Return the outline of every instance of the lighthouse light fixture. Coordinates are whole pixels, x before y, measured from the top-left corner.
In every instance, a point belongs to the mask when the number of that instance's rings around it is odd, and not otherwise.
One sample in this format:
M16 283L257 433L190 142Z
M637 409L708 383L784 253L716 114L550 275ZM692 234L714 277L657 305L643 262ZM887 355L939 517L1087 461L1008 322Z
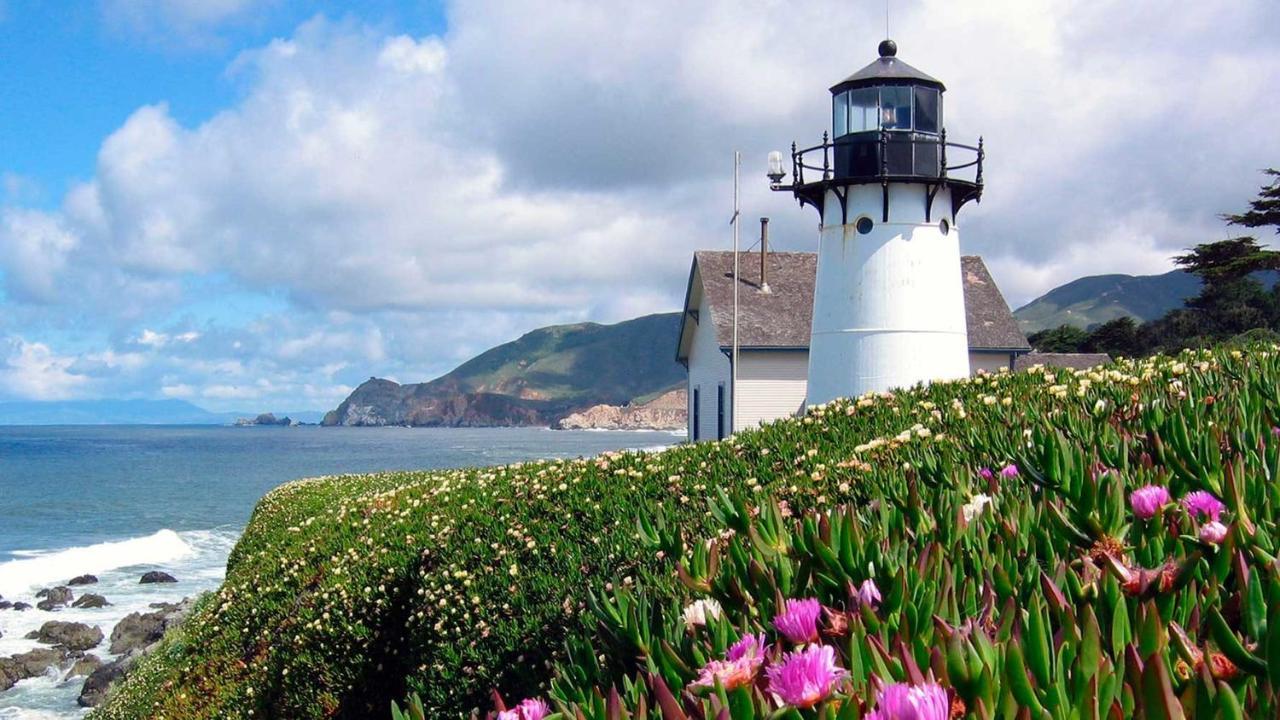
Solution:
M768 155L768 169L767 176L773 185L778 185L787 173L783 170L782 159L782 153L779 151L771 151Z

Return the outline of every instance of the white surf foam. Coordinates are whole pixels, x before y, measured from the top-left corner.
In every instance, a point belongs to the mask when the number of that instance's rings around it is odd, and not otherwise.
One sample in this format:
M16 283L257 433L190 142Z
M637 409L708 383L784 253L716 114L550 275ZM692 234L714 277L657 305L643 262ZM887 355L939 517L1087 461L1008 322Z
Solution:
M148 536L61 550L37 550L13 554L20 559L0 564L6 583L33 585L5 598L35 603L35 588L65 583L69 578L88 572L100 577L97 584L72 589L76 596L89 592L104 595L112 605L101 608L64 608L53 613L32 609L24 612L0 611L0 657L28 651L39 644L24 637L50 619L77 622L99 627L107 637L121 618L132 612L151 612L153 602L173 603L216 587L224 576L227 556L239 534L238 528L175 532L167 530ZM0 720L66 720L83 717L85 712L75 702L85 678L65 678L56 671L20 682L12 689L0 694ZM173 574L179 582L159 584L139 584L141 571L160 568ZM90 651L105 661L113 658L105 642ZM51 562L48 568L26 564L32 562Z
M85 573L99 574L122 567L170 563L191 556L192 548L173 530L163 529L149 536L71 548L56 551L15 553L19 558L0 564L0 596L23 595L34 588L64 583L71 578Z

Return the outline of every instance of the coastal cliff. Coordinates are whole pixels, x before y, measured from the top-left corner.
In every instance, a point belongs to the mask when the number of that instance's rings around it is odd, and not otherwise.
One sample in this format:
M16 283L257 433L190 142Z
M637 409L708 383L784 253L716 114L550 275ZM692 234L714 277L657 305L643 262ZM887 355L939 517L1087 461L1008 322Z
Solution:
M684 388L669 391L645 403L623 406L600 404L579 412L573 413L561 419L553 426L557 429L652 430L681 430L687 426L687 393Z
M402 385L386 379L372 378L359 386L334 410L326 414L323 425L372 426L472 427L507 426L546 426L573 409L571 402L526 399L495 393L471 392L448 386L437 386L430 383Z
M403 384L375 377L359 385L338 407L325 415L323 425L379 426L390 425L464 427L501 426L550 426L572 413L601 405L623 406L673 387L684 380L686 370L673 359L679 324L678 312L643 317L611 325L584 323L545 327L482 353L445 375L425 383Z

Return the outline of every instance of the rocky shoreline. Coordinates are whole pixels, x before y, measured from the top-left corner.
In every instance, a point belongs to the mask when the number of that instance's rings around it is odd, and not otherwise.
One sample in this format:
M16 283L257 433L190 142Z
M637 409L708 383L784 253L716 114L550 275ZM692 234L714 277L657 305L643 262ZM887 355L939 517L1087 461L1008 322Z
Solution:
M21 681L42 676L55 670L62 682L84 678L78 698L81 707L95 707L104 700L111 687L127 675L139 659L151 651L167 631L185 620L193 604L190 597L176 603L151 603L149 612L132 612L115 624L108 639L100 625L49 619L23 639L34 640L39 646L29 651L0 658L0 693L9 690ZM78 595L71 589L96 584L98 579L90 574L71 579L66 584L40 590L35 596L37 609L54 613L66 608L100 608L112 605L103 595L88 592ZM140 584L177 582L168 572L152 571L141 576ZM0 610L11 612L26 612L34 609L31 603L0 599Z

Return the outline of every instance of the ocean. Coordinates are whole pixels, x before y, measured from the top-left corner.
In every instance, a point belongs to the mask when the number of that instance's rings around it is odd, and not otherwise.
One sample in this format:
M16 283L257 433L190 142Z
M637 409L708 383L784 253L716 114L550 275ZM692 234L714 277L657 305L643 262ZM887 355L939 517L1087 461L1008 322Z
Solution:
M160 426L79 426L71 427L0 427L0 597L35 604L34 592L86 573L98 575L100 583L72 590L103 594L112 605L101 609L65 609L57 612L0 610L0 657L31 650L37 643L22 637L50 619L97 624L108 638L115 623L132 611L148 611L152 602L173 602L217 586L223 576L226 559L258 499L273 487L293 479L340 473L491 465L530 459L592 455L609 450L664 447L679 442L680 436L663 432L604 432L511 428L474 429ZM75 704L84 678L63 678L51 671L47 676L25 680L0 696L0 720L41 720L80 717L86 712ZM173 584L139 585L140 574L153 569L167 571L180 581ZM91 652L107 661L105 643Z

